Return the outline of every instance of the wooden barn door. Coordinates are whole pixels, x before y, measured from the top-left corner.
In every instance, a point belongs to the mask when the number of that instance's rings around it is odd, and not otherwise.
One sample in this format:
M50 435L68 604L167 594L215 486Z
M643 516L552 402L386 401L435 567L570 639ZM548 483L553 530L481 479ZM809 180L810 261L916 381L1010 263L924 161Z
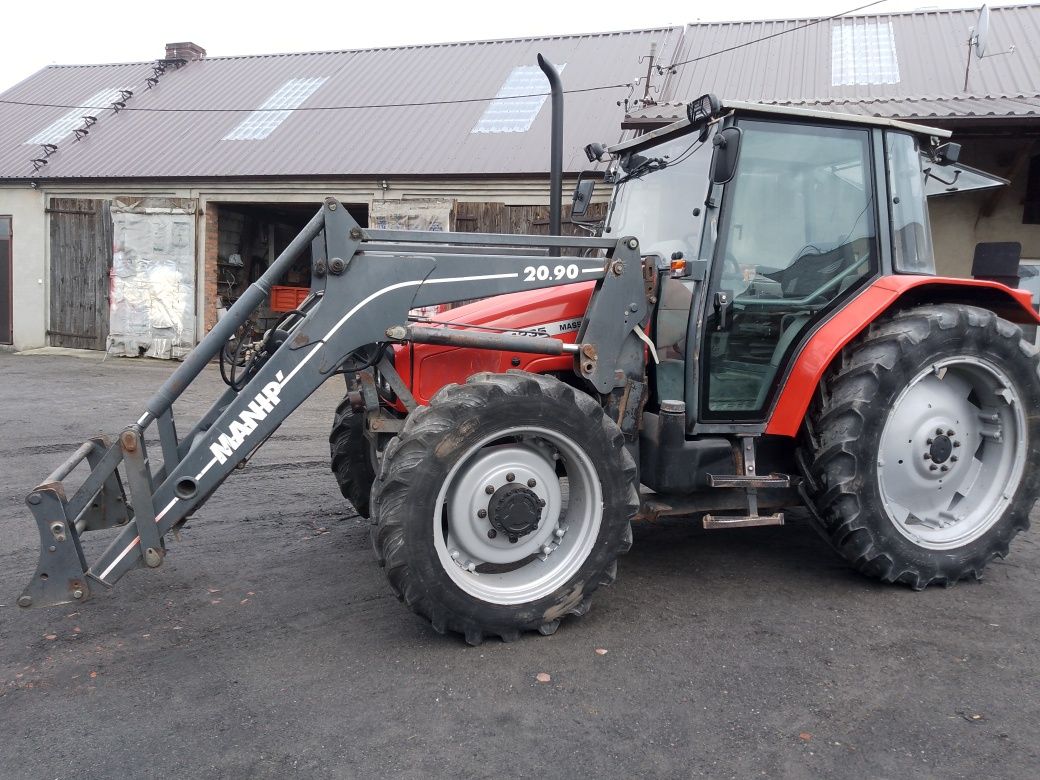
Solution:
M48 210L50 218L50 315L48 333L51 346L104 350L109 330L109 275L113 258L113 227L109 201L88 199L52 198Z

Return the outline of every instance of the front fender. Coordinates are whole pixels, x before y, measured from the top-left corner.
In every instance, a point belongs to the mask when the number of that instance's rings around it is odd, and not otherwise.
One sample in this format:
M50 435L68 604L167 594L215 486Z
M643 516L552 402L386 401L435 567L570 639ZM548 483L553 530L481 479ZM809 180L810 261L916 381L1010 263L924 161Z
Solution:
M931 303L956 303L990 309L1003 318L1021 324L1040 325L1040 318L1033 307L1029 291L1010 288L997 282L949 277L894 275L879 278L846 304L812 334L795 358L766 426L766 434L794 437L798 434L810 402L825 371L846 345L874 321L891 309Z

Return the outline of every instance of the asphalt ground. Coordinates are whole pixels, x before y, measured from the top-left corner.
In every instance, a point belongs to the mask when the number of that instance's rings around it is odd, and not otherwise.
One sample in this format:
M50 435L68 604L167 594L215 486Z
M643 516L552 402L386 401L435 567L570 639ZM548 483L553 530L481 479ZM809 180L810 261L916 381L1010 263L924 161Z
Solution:
M36 564L38 536L24 501L27 492L90 434L119 432L173 367L164 362L0 355L0 778L259 777L383 777L1036 778L1040 773L1040 556L1035 533L1019 538L1008 561L992 564L984 581L915 593L904 587L882 586L852 573L797 516L786 527L705 532L686 519L639 526L616 585L598 592L589 615L567 619L555 635L470 648L458 637L439 635L394 598L370 549L368 529L340 496L328 470L327 432L341 385L332 381L301 407L243 471L235 473L197 514L158 570L133 570L112 590L81 605L22 611L14 603ZM177 407L183 425L220 391L219 376L211 369ZM88 543L88 555L104 546L108 538Z

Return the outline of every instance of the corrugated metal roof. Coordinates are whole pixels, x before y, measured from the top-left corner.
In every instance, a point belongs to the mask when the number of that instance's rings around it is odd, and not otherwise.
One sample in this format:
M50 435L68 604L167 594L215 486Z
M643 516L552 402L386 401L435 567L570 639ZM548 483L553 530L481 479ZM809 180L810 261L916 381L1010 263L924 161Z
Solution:
M488 101L415 107L295 112L264 140L221 140L248 115L218 109L256 109L290 79L325 77L321 87L303 103L303 107L350 106L493 97L514 67L534 64L538 52L562 66L565 90L630 82L646 67L638 62L656 42L660 56L674 58L682 35L681 27L624 32L323 53L208 58L165 73L153 89L144 89L152 64L48 67L3 94L0 99L76 105L104 88L125 85L135 90L128 107L161 110L105 112L88 136L78 142L66 137L40 173L34 173L30 162L41 150L24 142L69 110L0 105L0 178L148 178L364 175L496 175L543 173L549 168L549 109L544 106L527 133L470 133ZM628 94L627 88L568 94L565 113L565 168L573 172L586 166L583 145L619 128L623 111L615 102ZM163 112L161 109L210 109L205 112Z
M1036 118L1040 109L1040 4L992 9L988 55L1016 44L1016 53L973 61L968 91L962 90L967 38L978 11L956 10L864 15L820 22L810 19L716 23L634 31L335 52L207 58L166 73L154 88L145 89L152 63L48 67L1 95L0 100L76 105L107 88L134 89L129 108L155 111L105 111L84 140L65 139L40 173L29 162L42 151L26 142L69 110L0 104L0 178L187 178L282 176L462 176L542 174L548 169L549 109L543 105L529 131L520 133L470 133L489 101L406 107L295 111L263 140L223 140L248 114L226 109L256 110L290 79L325 79L301 108L377 105L494 97L514 67L534 64L538 52L565 67L563 81L567 91L631 82L646 71L641 59L656 42L660 63L683 62L712 53L707 59L682 65L663 82L659 105L633 114L633 122L674 118L685 102L711 90L725 99L828 109L868 115L927 120L966 118ZM630 95L627 87L567 94L564 165L569 172L585 168L584 143L614 139L623 116L615 102ZM778 33L785 34L725 53L718 51Z
M967 92L963 89L969 31L977 22L978 10L932 10L907 13L858 15L810 25L810 19L699 24L687 26L678 63L783 32L777 37L680 66L676 75L669 77L662 102L681 104L709 91L731 100L831 109L853 113L904 118L940 118L1009 116L1034 117L1040 112L1040 4L992 8L986 59L973 59ZM637 118L671 118L676 112L667 106L655 106L633 114ZM888 31L895 43L894 62L886 64ZM878 65L896 65L897 78ZM848 63L861 67L849 80ZM1007 50L1014 43L1015 53L991 56Z

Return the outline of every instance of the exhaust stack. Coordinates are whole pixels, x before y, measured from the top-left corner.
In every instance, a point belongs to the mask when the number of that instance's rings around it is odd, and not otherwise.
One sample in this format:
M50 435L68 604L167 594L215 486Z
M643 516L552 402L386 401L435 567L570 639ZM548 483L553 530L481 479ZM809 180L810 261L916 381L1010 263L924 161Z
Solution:
M551 98L551 135L550 158L550 235L561 236L562 214L562 188L563 184L562 159L563 125L563 94L561 78L558 69L539 53L536 61L549 82ZM560 253L560 247L555 247L551 253L557 257Z

